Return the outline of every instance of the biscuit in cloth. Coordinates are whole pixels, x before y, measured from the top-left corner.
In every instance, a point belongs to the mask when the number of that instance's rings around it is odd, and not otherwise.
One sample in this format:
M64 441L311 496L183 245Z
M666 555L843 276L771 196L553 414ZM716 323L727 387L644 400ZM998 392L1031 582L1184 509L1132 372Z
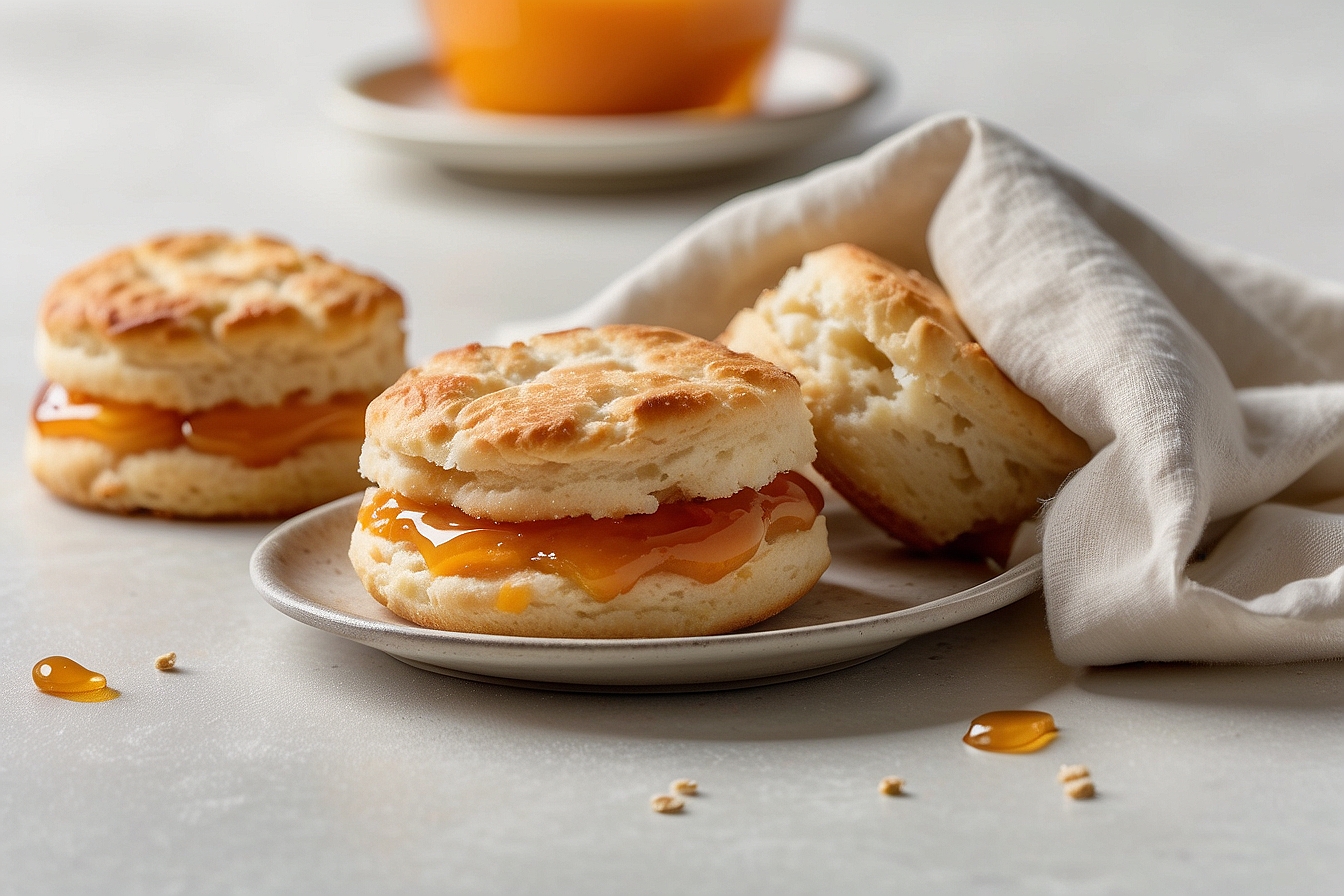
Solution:
M381 488L369 489L351 543L350 560L371 594L395 613L428 627L485 633L557 637L653 637L710 634L747 626L782 610L811 589L830 561L824 518L812 510L804 527L768 534L742 563L712 582L660 569L645 573L619 594L598 596L571 576L527 564L514 569L437 574L413 542L380 534L365 522L373 507L389 493L429 507L447 507L481 520L517 524L553 519L580 526L655 520L659 509L701 499L721 499L769 486L782 474L805 467L816 455L808 413L795 377L762 360L668 328L616 325L548 334L500 348L474 344L440 354L407 373L369 406L361 470ZM505 602L504 594L525 595L521 604Z
M37 362L52 386L39 399L27 438L27 460L36 477L58 496L80 505L120 512L142 510L187 517L264 517L295 512L364 487L357 471L362 406L405 370L402 297L388 284L268 236L199 233L168 236L112 251L58 279L40 305ZM114 409L133 430L141 418L172 428L172 414L181 415L184 429L222 409L234 421L269 408L268 422L293 420L289 407L310 415L321 408L343 407L347 420L321 434L316 429L275 458L243 460L226 450L194 450L204 439L137 450L96 435L54 435L36 419L44 405L69 393L70 403ZM272 431L252 431L236 436L243 443L264 441Z
M922 550L952 543L1001 554L1015 525L1035 513L1069 473L1090 459L1087 444L1004 376L962 324L949 297L934 283L854 245L840 244L810 253L752 308L739 312L719 339L734 349L754 353L791 371L801 382L818 440L817 470L858 509L901 541Z

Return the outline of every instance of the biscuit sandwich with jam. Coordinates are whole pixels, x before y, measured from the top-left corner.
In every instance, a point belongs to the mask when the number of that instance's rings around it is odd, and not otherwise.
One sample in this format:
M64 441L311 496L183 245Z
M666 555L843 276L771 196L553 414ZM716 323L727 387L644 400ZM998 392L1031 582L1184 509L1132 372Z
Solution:
M405 371L402 298L384 282L269 237L200 233L169 236L116 250L79 267L56 282L41 304L37 342L38 363L47 379L33 405L26 443L27 462L38 480L59 497L83 506L117 512L145 511L180 517L265 517L294 513L363 488L357 468L366 404Z
M784 609L812 588L830 562L821 495L799 472L816 455L809 415L796 379L768 362L671 329L618 325L548 334L504 347L467 346L439 354L407 373L369 406L360 470L377 485L367 490L352 537L349 557L368 591L394 613L429 628L526 636L629 638L713 634L748 626Z

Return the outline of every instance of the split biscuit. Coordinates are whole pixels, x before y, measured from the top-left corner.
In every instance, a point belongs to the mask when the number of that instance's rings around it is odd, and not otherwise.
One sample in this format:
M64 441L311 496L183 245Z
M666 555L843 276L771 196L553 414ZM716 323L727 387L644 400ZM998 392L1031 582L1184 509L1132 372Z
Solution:
M786 368L799 379L812 414L819 455L814 467L846 498L874 522L911 547L928 550L951 544L1003 555L1016 525L1036 512L1069 473L1090 459L1087 444L1008 380L966 330L949 298L937 284L857 247L841 243L809 254L783 280L732 320L719 340L739 351L751 352Z
M410 371L370 405L361 468L367 479L421 501L448 503L473 516L510 522L584 515L602 518L654 512L662 502L730 496L743 488L762 487L782 471L805 467L815 454L814 439L796 378L774 365L669 328L617 325L542 335L504 347L467 346L442 353Z
M296 512L363 488L357 469L364 406L405 370L402 298L386 283L270 237L198 233L164 237L112 251L57 280L40 305L37 360L48 382L36 401L27 436L27 458L34 475L57 496L77 504L117 512L147 511L182 517L266 517Z
M617 638L685 636L724 632L751 625L786 608L813 587L830 561L820 495L796 473L816 455L807 409L795 377L762 360L667 328L618 325L543 335L505 347L472 345L439 354L408 373L369 406L361 470L379 487L368 490L351 542L350 559L369 593L395 613L427 627L504 635ZM672 514L708 515L724 501L747 502L791 488L788 524L762 523L747 552L707 575L655 567L604 593L570 570L549 543L503 567L454 561L450 573L431 562L433 548L370 522L387 501L403 502L420 532L437 507L466 526L499 526L500 542L552 520L549 531L584 552L584 533L614 533L622 526L658 526ZM642 562L683 535L658 529L630 558L619 554L612 536L593 536L593 552L617 552L612 569ZM456 533L425 536L448 545Z

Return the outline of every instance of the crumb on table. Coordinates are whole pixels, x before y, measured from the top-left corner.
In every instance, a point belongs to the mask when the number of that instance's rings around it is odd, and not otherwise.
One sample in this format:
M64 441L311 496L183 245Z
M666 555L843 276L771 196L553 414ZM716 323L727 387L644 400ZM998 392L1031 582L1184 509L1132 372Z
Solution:
M655 812L666 814L673 814L678 813L684 808L684 801L678 796L667 794L660 794L652 797L650 801L651 807Z
M878 789L880 793L889 796L897 796L902 794L905 782L903 778L896 776L886 776L880 780Z
M154 667L160 671L168 671L174 669L176 662L176 652L168 652L156 658L154 662Z
M1093 798L1096 794L1095 786L1091 778L1085 777L1072 780L1068 782L1064 785L1064 793L1070 798L1076 800L1089 799Z
M1082 778L1090 777L1090 771L1086 765L1076 764L1072 765L1061 765L1057 779L1061 783L1065 783Z

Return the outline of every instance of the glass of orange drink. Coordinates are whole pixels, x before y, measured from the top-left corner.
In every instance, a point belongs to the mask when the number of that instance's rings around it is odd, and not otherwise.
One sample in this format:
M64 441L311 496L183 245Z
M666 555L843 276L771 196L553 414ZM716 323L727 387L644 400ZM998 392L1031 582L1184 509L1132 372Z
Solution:
M528 114L587 115L651 113L706 107L727 115L750 111L756 78L780 30L787 0L425 0L434 37L434 64L463 103L479 109Z

